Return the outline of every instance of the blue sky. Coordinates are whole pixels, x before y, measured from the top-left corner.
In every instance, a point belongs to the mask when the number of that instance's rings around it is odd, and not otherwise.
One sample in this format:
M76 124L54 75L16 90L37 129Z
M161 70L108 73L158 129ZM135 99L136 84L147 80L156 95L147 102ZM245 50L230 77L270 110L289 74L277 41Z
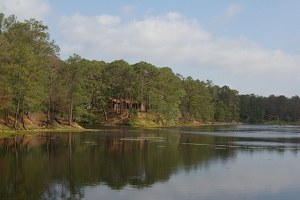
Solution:
M131 64L141 61L148 62L158 67L171 67L174 73L179 73L185 77L189 76L204 81L208 79L220 86L227 85L243 94L248 94L252 93L265 96L273 95L285 95L289 97L300 94L300 26L298 21L300 17L300 0L294 0L250 0L222 0L217 1L205 0L127 0L109 0L0 0L0 11L6 15L15 14L20 21L31 18L36 18L49 26L49 32L51 36L61 48L61 58L64 60L74 53L91 60L102 60L109 62L122 58Z

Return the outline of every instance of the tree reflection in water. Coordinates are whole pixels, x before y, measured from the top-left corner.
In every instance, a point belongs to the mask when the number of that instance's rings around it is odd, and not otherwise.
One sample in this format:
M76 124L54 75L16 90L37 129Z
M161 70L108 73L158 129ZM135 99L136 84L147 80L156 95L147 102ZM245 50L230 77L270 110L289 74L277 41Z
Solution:
M42 133L36 136L5 138L0 140L0 177L0 197L4 199L79 199L84 198L85 187L90 186L105 185L114 190L121 190L127 186L139 189L151 187L156 183L168 182L171 176L183 170L188 172L205 168L218 161L225 162L236 157L238 146L232 144L240 142L241 138L231 137L216 137L212 135L184 134L175 130L169 133L162 131L149 131L131 132L115 131L110 133L106 132L82 133Z

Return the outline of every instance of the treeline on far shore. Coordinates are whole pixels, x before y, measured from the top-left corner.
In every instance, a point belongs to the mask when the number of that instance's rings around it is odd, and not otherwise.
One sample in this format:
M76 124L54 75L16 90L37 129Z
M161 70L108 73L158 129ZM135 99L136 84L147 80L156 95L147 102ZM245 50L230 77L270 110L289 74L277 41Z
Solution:
M219 122L233 122L260 123L271 121L299 122L299 114L300 100L298 96L289 97L272 95L268 97L264 97L252 94L239 96L239 92L226 86L215 85L209 80L203 81L175 74L170 67L157 67L149 63L142 61L134 64L130 64L123 60L118 60L108 63L103 61L87 60L76 54L71 55L67 60L61 60L59 56L59 48L50 37L47 26L33 18L20 23L14 15L6 17L0 13L0 121L7 126L17 129L22 128L26 129L26 120L31 119L34 113L39 113L42 119L37 119L40 126L52 126L64 120L71 126L76 122L100 123L109 120L113 113L120 113L126 116L126 124L134 124L139 118L139 113L147 113L147 122L162 125L187 124L194 122L206 123Z

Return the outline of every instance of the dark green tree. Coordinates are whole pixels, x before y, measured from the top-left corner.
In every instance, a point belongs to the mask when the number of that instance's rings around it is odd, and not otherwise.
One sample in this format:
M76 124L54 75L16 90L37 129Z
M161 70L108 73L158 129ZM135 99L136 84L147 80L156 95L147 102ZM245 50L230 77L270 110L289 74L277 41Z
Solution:
M62 109L65 96L63 90L64 92L63 86L62 88L63 83L62 74L63 70L66 66L66 63L60 60L57 56L52 56L54 57L49 57L49 60L47 64L47 75L48 77L44 79L49 81L45 84L48 89L47 96L45 99L45 105L47 105L47 110L46 108L47 120L46 125L50 126L54 125L55 119L58 123L58 114L62 112L63 109Z
M2 75L6 77L3 83L4 93L9 93L13 96L11 109L14 109L14 117L15 119L13 127L16 129L22 127L26 129L24 122L25 115L30 118L30 112L37 110L41 107L42 98L44 94L43 80L46 64L50 55L54 55L57 51L57 48L53 41L51 41L48 32L47 34L48 27L42 24L43 23L34 19L26 20L23 22L18 22L14 15L4 18L3 13L1 16L1 36L0 40L6 48L6 52L1 61L1 66L5 68Z
M137 100L142 102L145 104L147 113L150 110L151 106L151 99L150 95L154 89L156 78L158 74L158 68L153 65L152 64L141 61L141 62L134 64L133 67L134 71L136 75L136 84L134 84L134 89Z
M239 120L239 114L240 116L239 110L239 106L240 100L238 95L238 91L230 89L228 86L223 86L222 88L218 88L218 98L216 106L216 110L215 117L216 121L224 122L237 121Z
M68 122L69 126L73 126L73 123L75 119L75 113L77 115L76 116L80 116L82 107L83 109L85 108L89 105L87 104L88 100L84 86L84 82L86 78L85 74L86 70L82 64L82 59L79 55L75 54L71 55L67 61L66 60L67 65L64 70L64 75L63 77L65 81L65 83L67 94L68 116Z
M252 94L250 95L240 95L240 117L243 122L255 123L259 123L264 122L265 118L265 114L266 110L265 106L266 100L264 97Z
M193 120L205 122L212 121L213 119L214 113L212 101L212 97L207 86L205 82L197 80L193 80L192 77L186 77L188 78L182 80L184 86L185 94L185 95L182 100L181 107L181 113L182 113L185 120Z
M81 62L82 66L84 67L86 72L84 75L85 76L84 87L86 91L89 98L89 102L87 104L90 110L92 111L96 111L91 116L91 112L85 114L86 117L81 118L87 122L95 121L97 119L91 119L93 118L97 118L97 112L100 110L102 110L104 116L104 120L106 121L108 120L107 111L106 111L110 97L108 93L107 86L105 82L105 77L106 75L105 70L108 64L102 61L103 62L95 61L96 60L91 61L84 59Z
M288 105L287 110L289 118L292 122L299 122L300 118L300 100L299 96L294 96L289 99L288 100Z
M154 83L150 89L148 98L151 99L148 102L151 109L151 113L154 114L157 122L161 122L164 125L168 125L172 124L181 117L180 110L179 105L180 107L182 97L184 96L184 90L180 78L174 74L170 68L166 67L159 69L156 77L153 82Z

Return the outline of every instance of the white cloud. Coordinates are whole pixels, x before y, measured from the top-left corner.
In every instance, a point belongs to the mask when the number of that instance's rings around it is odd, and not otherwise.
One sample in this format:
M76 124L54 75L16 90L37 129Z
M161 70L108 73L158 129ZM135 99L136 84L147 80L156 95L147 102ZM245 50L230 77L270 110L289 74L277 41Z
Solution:
M241 6L233 4L234 5L231 5L227 8L226 9L224 12L214 17L213 18L213 22L217 24L225 24L229 22L233 19L239 14L242 12L243 8Z
M136 20L124 23L120 21L115 20L116 23L112 23L104 24L99 22L98 18L104 17L102 15L89 18L81 15L74 15L70 17L64 17L61 21L60 26L63 30L63 36L65 41L78 43L87 52L91 55L95 55L93 52L108 54L112 56L118 57L122 55L126 60L126 57L134 57L137 59L141 58L158 59L167 55L168 54L172 55L172 57L180 53L180 48L188 49L188 46L193 46L195 42L203 42L209 40L210 34L204 30L194 21L185 19L179 13L169 13L165 15L148 18L138 21ZM118 18L115 16L110 16L110 18ZM62 52L66 54L71 52ZM172 49L175 47L179 47L176 49Z
M137 7L135 6L126 6L122 8L121 9L121 14L126 17L130 17L134 16L134 14L137 9Z
M225 16L227 16L227 18L231 18L238 14L243 10L241 6L237 5L232 5L228 7L225 12Z
M0 12L4 13L7 17L8 16L13 14L16 15L18 20L22 22L25 18L26 19L34 18L38 20L44 20L44 17L48 14L49 14L51 9L50 5L47 0L1 0L0 3Z
M296 69L300 62L300 58L286 54L279 50L268 50L261 47L261 46L242 37L237 39L219 38L214 37L207 31L202 28L196 20L186 18L178 13L171 12L164 15L126 22L122 22L118 16L106 15L102 15L91 17L86 17L78 14L71 16L64 16L61 20L60 25L65 43L61 47L62 51L62 55L69 55L77 53L87 58L108 60L120 59L124 59L130 62L137 62L141 60L152 63L159 66L169 66L173 68L175 72L182 70L199 70L204 68L226 70L229 72L249 75L276 74L288 73ZM236 13L237 8L231 8L231 13Z

